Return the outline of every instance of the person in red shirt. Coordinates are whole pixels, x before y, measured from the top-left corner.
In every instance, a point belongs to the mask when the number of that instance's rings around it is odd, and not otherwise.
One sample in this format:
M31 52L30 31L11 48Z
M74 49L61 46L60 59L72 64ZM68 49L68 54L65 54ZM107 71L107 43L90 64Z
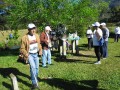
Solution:
M51 58L51 49L50 51L51 46L51 42L50 38L49 33L51 30L50 26L46 26L44 31L41 33L40 37L42 48L43 49L42 52L42 67L47 68L46 63L48 62L49 65L52 65Z

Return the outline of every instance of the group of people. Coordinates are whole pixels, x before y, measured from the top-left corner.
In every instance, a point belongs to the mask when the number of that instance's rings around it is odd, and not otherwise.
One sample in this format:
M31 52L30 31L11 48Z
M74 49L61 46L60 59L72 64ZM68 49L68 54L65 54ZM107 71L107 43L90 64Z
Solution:
M31 23L29 24L28 25L28 33L22 37L21 42L20 52L22 57L27 61L28 61L28 62L30 66L30 70L32 85L32 89L39 88L38 83L38 79L37 79L39 71L39 56L43 57L42 58L42 67L47 68L47 64L50 65L52 65L51 57L51 53L50 49L51 45L51 41L50 38L49 33L51 30L50 26L47 26L45 27L43 32L39 35L36 33L36 28L35 24ZM89 49L93 46L94 46L94 50L97 58L97 62L94 64L101 64L101 60L100 62L101 56L103 59L107 58L108 54L108 44L109 30L106 26L106 23L101 23L101 24L98 22L94 22L96 23L92 24L92 27L94 31L92 33L91 27L89 27L87 31L88 43L88 49Z
M47 63L50 65L52 65L51 58L51 53L50 49L51 45L51 41L50 38L49 33L51 30L50 26L47 26L45 27L43 32L39 35L36 33L36 28L35 24L31 23L29 24L28 25L28 33L22 37L21 42L20 52L22 57L24 58L24 60L28 61L28 62L30 66L30 70L32 85L31 89L33 89L38 88L39 90L38 81L38 79L37 79L39 71L39 56L43 57L42 58L42 67L47 68L46 62Z
M92 24L92 27L94 31L92 33L92 31L91 27L89 27L86 33L87 34L88 42L88 49L90 49L93 45L95 53L95 54L97 58L97 62L94 63L97 64L101 64L101 63L100 59L103 58L101 59L106 59L108 56L108 44L109 30L106 26L106 23L101 23L101 24L98 22L94 22L96 23Z

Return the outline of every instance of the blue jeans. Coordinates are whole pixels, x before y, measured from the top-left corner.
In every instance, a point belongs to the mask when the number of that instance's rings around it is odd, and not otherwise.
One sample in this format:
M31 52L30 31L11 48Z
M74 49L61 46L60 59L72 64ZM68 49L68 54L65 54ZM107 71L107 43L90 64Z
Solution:
M48 60L48 64L51 64L51 53L50 49L46 49L48 50L43 50L42 53L42 66L45 67Z
M108 41L104 41L103 46L103 58L107 58L108 54Z
M36 54L29 54L28 61L29 59L30 68L30 72L31 76L32 84L37 84L38 80L37 80L39 69L39 60L38 53L34 53Z

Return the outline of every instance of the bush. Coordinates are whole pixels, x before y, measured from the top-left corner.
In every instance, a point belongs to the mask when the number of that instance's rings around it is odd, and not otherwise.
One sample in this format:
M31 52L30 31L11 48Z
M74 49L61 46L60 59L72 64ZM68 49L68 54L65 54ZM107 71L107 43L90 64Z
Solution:
M2 42L0 42L0 48L5 48L5 44Z
M20 42L18 40L14 39L10 39L7 44L7 47L12 48L10 47L16 46L20 46Z
M5 49L5 43L1 42L0 42L0 51L4 49Z

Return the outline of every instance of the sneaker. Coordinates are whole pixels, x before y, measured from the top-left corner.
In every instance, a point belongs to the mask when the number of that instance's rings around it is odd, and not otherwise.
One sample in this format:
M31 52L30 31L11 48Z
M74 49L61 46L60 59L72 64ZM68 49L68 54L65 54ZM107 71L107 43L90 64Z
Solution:
M39 86L38 86L35 84L33 84L31 88L31 90L36 90L34 89L40 90Z
M101 62L99 61L95 63L93 64L101 64Z
M48 68L48 66L41 66L44 68Z
M107 58L102 58L105 59Z
M50 65L54 65L52 64L47 64Z

